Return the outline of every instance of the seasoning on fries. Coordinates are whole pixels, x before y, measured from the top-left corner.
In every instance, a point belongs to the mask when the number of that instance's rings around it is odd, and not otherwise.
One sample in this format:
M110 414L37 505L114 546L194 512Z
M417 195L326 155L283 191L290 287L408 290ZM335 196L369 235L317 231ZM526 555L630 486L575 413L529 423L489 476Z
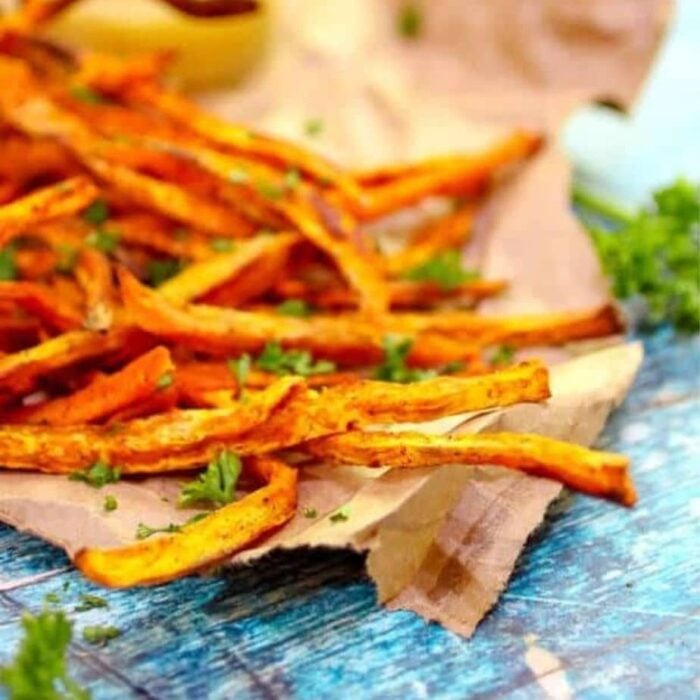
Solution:
M494 350L558 344L616 334L622 327L614 308L574 309L567 312L502 318L478 313L480 300L503 293L509 280L485 279L463 266L461 255L488 189L538 150L541 135L517 130L481 153L448 156L357 173L345 170L299 146L222 121L164 87L162 55L124 62L107 57L52 51L29 31L41 18L26 16L0 24L0 141L8 162L0 166L0 465L5 469L78 476L100 465L119 477L201 471L198 483L219 479L226 496L179 528L114 549L79 551L75 563L90 579L111 587L161 583L221 562L287 523L296 513L299 454L329 463L405 468L458 464L502 466L559 481L579 491L633 505L635 496L626 458L534 435L506 433L439 438L414 432L377 432L378 427L546 400L550 394L548 371L538 360L518 363ZM406 234L403 249L385 255L364 223L435 197L459 198L447 214ZM259 486L235 499L236 478L212 468L223 454L234 455L243 480Z

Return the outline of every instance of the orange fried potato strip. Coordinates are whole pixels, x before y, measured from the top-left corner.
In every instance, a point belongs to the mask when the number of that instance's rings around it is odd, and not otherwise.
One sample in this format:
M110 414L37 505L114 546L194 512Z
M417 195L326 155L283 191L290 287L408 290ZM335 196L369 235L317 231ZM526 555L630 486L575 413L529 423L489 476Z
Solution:
M100 375L83 389L65 397L57 398L31 408L20 410L16 418L25 423L32 424L59 426L64 425L76 425L100 421L125 408L145 401L161 390L160 382L175 370L169 352L165 347L157 347L143 355L112 375Z
M277 407L303 387L303 379L296 377L284 377L264 390L253 395L245 402L226 409L197 409L178 411L130 421L119 426L60 426L14 425L0 426L0 465L12 469L68 474L103 460L120 467L125 474L142 474L187 469L209 461L222 446L266 420Z
M85 327L90 330L101 331L107 330L112 324L114 310L115 294L111 265L106 256L96 250L89 248L84 248L79 253L75 270L75 277L85 296Z
M98 195L98 190L92 181L82 176L77 176L54 185L50 185L0 207L0 247L4 245L15 236L40 223L75 214L87 207Z
M352 431L348 433L317 439L304 446L312 455L335 463L402 468L433 466L455 463L474 465L497 465L520 470L533 475L554 479L574 489L593 495L608 498L629 506L636 502L636 493L629 471L629 460L623 455L596 451L577 445L533 434L497 433L484 433L455 436L430 436L419 433L388 433Z
M89 579L106 586L121 587L162 583L223 561L291 519L296 512L297 496L297 471L279 460L266 457L246 459L244 468L268 484L237 501L218 509L199 521L183 526L181 532L157 537L121 547L107 550L92 549L82 550L76 555L75 564Z
M36 282L10 281L2 281L0 285L0 301L11 301L55 330L64 331L79 328L82 322L82 314L68 302L53 294L49 288Z

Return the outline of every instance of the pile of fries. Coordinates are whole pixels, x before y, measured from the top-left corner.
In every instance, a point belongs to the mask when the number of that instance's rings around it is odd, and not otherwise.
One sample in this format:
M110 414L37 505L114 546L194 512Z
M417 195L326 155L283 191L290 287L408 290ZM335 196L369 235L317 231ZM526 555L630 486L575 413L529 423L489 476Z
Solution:
M158 55L126 62L103 56L70 54L40 40L17 21L0 28L0 404L0 465L5 469L76 476L99 465L124 478L197 471L227 454L240 459L244 488L176 531L113 549L80 551L75 563L90 579L112 587L163 582L223 561L286 524L295 514L297 474L306 461L401 469L445 464L498 465L557 480L583 492L631 504L636 500L626 458L539 436L503 433L436 437L414 432L382 431L380 425L422 421L549 398L548 370L538 361L493 364L495 348L549 345L619 333L620 323L612 307L507 318L477 314L478 301L504 291L507 281L460 277L444 282L424 272L440 262L453 270L482 200L494 183L537 151L541 139L535 133L515 132L485 152L445 157L358 173L341 169L305 149L220 120L163 86L167 57ZM402 249L383 255L367 224L433 197L450 198L451 210L405 235Z

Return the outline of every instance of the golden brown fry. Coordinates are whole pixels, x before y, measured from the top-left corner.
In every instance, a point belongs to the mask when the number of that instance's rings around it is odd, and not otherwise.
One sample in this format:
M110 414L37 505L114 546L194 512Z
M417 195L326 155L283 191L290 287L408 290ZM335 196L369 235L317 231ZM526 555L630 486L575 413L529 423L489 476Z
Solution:
M85 296L85 318L84 325L88 330L103 331L111 327L114 313L115 292L111 266L109 260L99 251L88 248L84 248L78 255L75 271L75 277Z
M232 279L251 263L269 255L274 255L280 251L287 251L299 241L300 237L295 234L281 233L276 235L260 236L238 243L232 252L220 254L189 266L159 287L158 292L171 303L181 305L201 296Z
M33 226L50 220L73 215L87 207L98 196L98 191L94 184L86 177L78 176L38 190L11 203L0 207L0 246L6 245L9 240Z
M112 375L100 375L83 389L65 397L58 398L30 408L20 410L13 421L31 424L59 426L98 422L125 408L145 401L168 386L162 386L163 379L172 375L174 368L169 351L163 347L157 347L137 359Z
M9 469L38 471L46 473L67 474L90 466L100 459L121 467L123 474L143 474L190 469L211 459L220 449L268 418L275 409L303 389L304 381L297 377L284 377L264 390L249 397L247 401L225 409L196 409L179 411L131 421L118 426L60 426L12 425L0 426L0 464Z
M359 464L377 467L383 466L399 468L434 466L455 463L475 465L496 465L517 469L533 475L554 479L581 492L616 500L628 506L635 504L636 494L629 472L629 460L621 455L591 450L587 448L534 434L486 433L455 436L430 436L419 433L387 433L355 431L318 439L306 444L305 449L314 456L340 464Z
M55 330L66 331L80 327L82 320L80 312L69 303L52 294L50 289L45 286L35 282L0 281L0 301L7 302L13 302L30 314L35 316Z
M75 559L76 566L91 580L106 586L121 587L162 583L223 561L291 519L296 511L297 495L296 491L297 471L279 460L268 458L253 458L246 461L246 470L251 471L268 484L237 501L211 513L204 519L184 526L181 532L162 536L114 549L104 550L90 549L79 552Z

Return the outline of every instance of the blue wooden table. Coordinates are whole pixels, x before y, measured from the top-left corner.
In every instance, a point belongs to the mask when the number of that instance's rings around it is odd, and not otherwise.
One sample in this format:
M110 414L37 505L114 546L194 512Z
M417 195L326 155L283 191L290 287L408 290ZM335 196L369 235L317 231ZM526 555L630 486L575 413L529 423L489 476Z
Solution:
M71 647L71 667L78 681L92 689L95 698L379 698L552 697L617 698L621 697L698 698L700 694L700 344L662 330L644 338L648 357L632 393L608 426L600 444L631 455L641 503L632 511L601 501L578 496L558 501L523 553L507 591L470 641L464 640L407 612L389 613L379 607L359 556L335 552L277 555L261 565L215 578L191 578L155 589L105 592L86 583L70 566L62 552L0 525L0 665L9 661L20 638L19 618L23 610L40 611L47 593L58 594L63 609L71 612L81 594L89 591L108 598L110 608L72 614L78 639L85 625L115 624L123 635L98 650L77 640ZM700 1L682 0L679 28L650 86L629 138L638 147L603 174L594 172L600 182L635 200L667 171L698 175L685 167L688 152L700 153L697 119L683 132L684 116L671 117L680 149L661 155L651 124L669 123L667 74L676 75L693 42L700 42ZM600 115L584 114L572 124L569 141L586 144L586 169L596 171L590 128L605 134ZM673 114L685 114L694 104L687 94Z

